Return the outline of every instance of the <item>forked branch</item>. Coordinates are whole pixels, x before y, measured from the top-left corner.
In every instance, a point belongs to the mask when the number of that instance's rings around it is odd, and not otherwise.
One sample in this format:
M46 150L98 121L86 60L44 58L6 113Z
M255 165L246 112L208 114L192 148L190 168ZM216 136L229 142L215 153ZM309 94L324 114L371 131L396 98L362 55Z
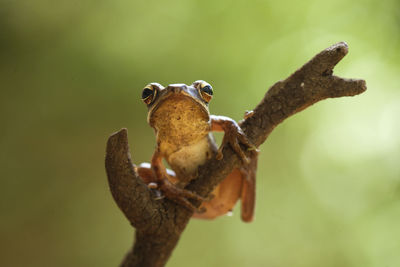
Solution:
M150 267L164 266L176 245L182 232L192 215L190 211L166 199L156 200L152 192L142 181L138 176L132 163L127 140L127 130L123 129L110 136L107 144L106 161L106 169L111 192L117 204L130 222L136 229L135 245L122 262L122 266L135 266ZM273 85L266 93L264 97L249 117L248 115L240 125L248 137L257 147L263 143L274 128L285 119L294 114L323 99L358 95L366 90L365 80L345 79L332 75L334 66L348 53L348 47L346 43L342 42L331 46L318 54L288 78ZM207 196L217 184L225 178L241 161L228 145L223 152L224 158L219 161L212 158L199 168L199 176L186 188L203 196Z

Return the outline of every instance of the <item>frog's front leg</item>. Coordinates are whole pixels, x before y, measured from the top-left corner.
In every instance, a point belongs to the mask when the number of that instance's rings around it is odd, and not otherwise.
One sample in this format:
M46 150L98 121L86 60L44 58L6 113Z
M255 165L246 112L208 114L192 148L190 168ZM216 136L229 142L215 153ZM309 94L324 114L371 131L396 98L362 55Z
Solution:
M167 177L168 177L167 171L165 167L162 162L163 157L157 149L152 156L151 164L151 168L154 173L155 179L154 183L155 183L157 188L163 193L166 198L179 204L187 208L192 211L202 212L202 210L198 210L192 203L187 200L191 199L199 201L205 201L206 199L196 194L191 191L181 188L172 183Z
M250 161L240 146L240 142L241 143L248 147L248 150L258 150L248 139L240 127L235 121L228 117L222 116L210 115L211 123L211 131L224 131L224 135L222 143L218 150L217 159L220 160L223 158L222 150L227 143L229 143L233 149L239 156L243 162L248 164Z

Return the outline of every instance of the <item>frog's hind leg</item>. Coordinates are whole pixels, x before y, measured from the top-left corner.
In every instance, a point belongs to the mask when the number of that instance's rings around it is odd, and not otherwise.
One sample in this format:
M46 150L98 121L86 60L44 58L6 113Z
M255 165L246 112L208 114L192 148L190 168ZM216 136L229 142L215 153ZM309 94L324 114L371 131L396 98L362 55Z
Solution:
M224 215L230 212L233 208L241 195L242 183L242 172L238 169L234 169L214 190L212 193L213 197L211 200L203 202L200 208L206 211L202 213L194 213L193 218L209 219L213 219L219 216Z
M150 167L149 169L147 165L144 166L147 167L137 171L148 179L148 186L153 189L161 191L166 198L174 202L183 206L191 211L196 211L201 212L188 200L191 199L200 202L207 200L199 195L198 195L193 192L180 187L176 182L178 180L175 175L168 175L168 172L162 162L162 156L159 151L155 151L153 155Z
M219 216L224 215L231 211L234 207L237 201L241 198L241 217L244 222L251 222L254 216L255 200L255 191L256 173L258 153L254 150L251 154L249 163L245 164L240 168L235 169L216 187L212 193L215 197L208 201L203 202L199 209L205 209L205 213L195 213L193 217L195 218L208 219L213 219Z

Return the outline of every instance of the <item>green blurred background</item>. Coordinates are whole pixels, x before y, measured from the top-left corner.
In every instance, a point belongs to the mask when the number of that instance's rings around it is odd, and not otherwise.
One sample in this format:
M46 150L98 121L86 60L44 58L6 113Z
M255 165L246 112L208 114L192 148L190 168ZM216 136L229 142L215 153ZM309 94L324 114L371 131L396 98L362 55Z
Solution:
M150 160L154 147L154 133L146 122L146 109L140 98L142 88L149 82L172 83L205 79L214 86L215 96L210 107L212 113L241 119L245 110L252 109L274 82L285 78L321 50L339 41L347 41L350 52L334 70L338 76L366 79L368 91L357 97L326 100L290 118L277 128L261 148L258 177L256 220L250 224L241 223L237 209L233 217L223 217L213 221L191 220L167 266L335 266L392 267L400 265L400 4L397 0L335 1L212 1L208 0L138 1L45 1L21 1L1 0L0 5L0 118L0 191L1 214L0 227L0 266L117 266L132 244L133 230L115 204L108 189L104 167L105 144L108 136L123 127L128 127L133 160L138 163Z

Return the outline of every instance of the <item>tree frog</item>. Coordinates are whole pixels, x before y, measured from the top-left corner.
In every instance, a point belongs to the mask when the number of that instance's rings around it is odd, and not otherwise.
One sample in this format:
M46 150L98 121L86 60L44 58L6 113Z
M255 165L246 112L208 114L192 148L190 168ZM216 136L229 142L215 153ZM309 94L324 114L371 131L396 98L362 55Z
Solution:
M257 151L235 121L225 116L210 115L208 105L213 96L213 87L205 81L199 80L190 85L180 84L171 84L165 87L157 83L151 83L142 90L142 99L148 108L147 122L155 130L156 140L156 148L152 157L151 163L142 163L137 169L139 175L149 187L158 189L165 197L194 211L194 218L212 219L230 212L238 200L242 201L241 216L243 221L248 222L253 219L255 200L255 173L257 165ZM197 178L197 168L215 155L217 160L222 159L222 148L229 144L242 160L243 164L240 168L234 169L212 192L213 199L205 199L184 188L191 180ZM222 143L218 150L211 131L225 131ZM248 159L239 144L241 143L250 150L254 150ZM196 209L188 199L194 199L202 201L200 208ZM164 158L172 170L166 169L162 161Z

